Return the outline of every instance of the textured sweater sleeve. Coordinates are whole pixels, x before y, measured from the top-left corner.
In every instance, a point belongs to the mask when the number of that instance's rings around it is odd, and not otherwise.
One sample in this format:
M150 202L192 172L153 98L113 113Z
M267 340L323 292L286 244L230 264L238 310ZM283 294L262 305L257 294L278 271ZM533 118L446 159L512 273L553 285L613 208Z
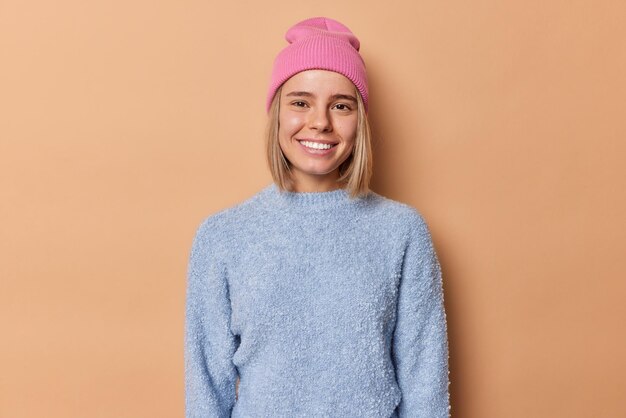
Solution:
M214 244L215 237L206 220L198 229L194 238L188 265L186 301L185 342L185 402L187 418L195 417L229 417L236 400L236 385L237 371L232 361L232 357L236 349L236 340L230 329L230 315L231 311L227 281L224 268Z
M428 227L421 216L415 211L412 216L408 242L405 250L401 273L396 324L393 336L393 357L396 370L396 377L403 397L398 407L399 418L417 417L442 418L450 417L447 326L444 306L441 268L433 245Z

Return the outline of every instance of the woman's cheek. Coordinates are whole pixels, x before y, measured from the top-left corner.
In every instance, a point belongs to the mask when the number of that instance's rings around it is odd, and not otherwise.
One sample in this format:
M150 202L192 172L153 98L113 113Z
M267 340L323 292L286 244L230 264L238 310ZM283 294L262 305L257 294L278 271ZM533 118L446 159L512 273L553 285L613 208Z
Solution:
M347 141L349 140L353 142L355 140L356 136L357 129L356 124L348 123L344 123L337 125L337 130L342 133L342 135L343 139Z
M281 128L284 128L284 131L288 133L291 132L295 133L299 130L303 123L303 118L298 115L285 115L280 121Z

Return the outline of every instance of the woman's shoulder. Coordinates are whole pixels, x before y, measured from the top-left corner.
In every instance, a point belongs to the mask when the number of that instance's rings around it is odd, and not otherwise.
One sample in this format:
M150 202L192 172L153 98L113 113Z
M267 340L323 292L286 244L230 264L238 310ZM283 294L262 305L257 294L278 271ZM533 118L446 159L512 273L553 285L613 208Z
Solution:
M425 227L426 223L425 219L420 210L415 206L386 196L373 191L370 191L370 199L372 206L376 208L376 212L382 217L400 224L408 228Z
M404 243L417 242L417 246L423 251L433 247L431 230L425 218L422 213L416 206L380 195L376 194L374 199L378 202L380 217L383 220L382 225L387 233L397 237L402 236Z
M245 198L241 201L235 204L221 208L203 217L198 225L196 234L219 236L223 237L235 229L243 224L247 218L253 218L257 206L262 195L267 192L268 186Z

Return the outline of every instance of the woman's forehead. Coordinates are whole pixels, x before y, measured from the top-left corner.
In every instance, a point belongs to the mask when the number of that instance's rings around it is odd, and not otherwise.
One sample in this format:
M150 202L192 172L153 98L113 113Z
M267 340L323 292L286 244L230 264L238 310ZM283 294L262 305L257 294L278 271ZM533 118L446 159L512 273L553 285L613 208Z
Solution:
M341 93L352 93L355 87L351 80L339 73L333 71L314 69L300 72L289 78L284 84L282 90L283 94L287 94L294 90L302 91L306 91L319 94L332 92L332 94Z

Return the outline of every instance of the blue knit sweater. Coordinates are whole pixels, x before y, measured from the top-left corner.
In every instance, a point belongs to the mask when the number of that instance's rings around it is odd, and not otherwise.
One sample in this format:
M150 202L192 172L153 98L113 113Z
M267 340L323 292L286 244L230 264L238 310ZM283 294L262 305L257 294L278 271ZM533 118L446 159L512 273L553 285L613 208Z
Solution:
M448 340L441 271L428 227L417 209L372 192L366 197L352 199L344 189L322 192L281 192L274 182L243 202L205 218L196 231L188 266L185 333L185 392L187 417L429 417L449 417Z

